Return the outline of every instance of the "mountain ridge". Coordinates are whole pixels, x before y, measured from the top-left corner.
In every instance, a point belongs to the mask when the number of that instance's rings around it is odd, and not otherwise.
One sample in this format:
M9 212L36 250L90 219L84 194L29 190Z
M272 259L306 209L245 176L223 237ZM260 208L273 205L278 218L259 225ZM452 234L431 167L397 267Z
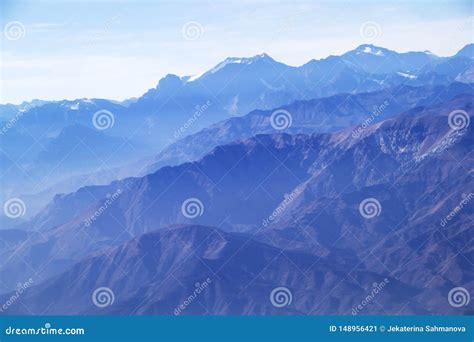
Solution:
M472 115L472 97L463 94L450 102L384 121L368 127L355 139L349 129L331 134L299 135L258 135L253 138L216 148L198 162L187 163L174 167L165 167L153 174L140 178L132 178L106 186L84 188L73 194L61 196L35 221L30 222L32 227L42 227L42 241L24 244L16 253L29 261L33 256L35 265L42 268L42 276L53 275L86 255L120 243L156 227L162 227L174 223L189 223L189 219L183 216L181 206L187 198L199 198L204 209L202 215L196 218L194 223L217 226L224 230L249 231L262 228L262 220L281 204L286 195L299 194L287 208L285 214L274 220L275 228L288 226L290 222L311 222L314 213L330 198L342 191L345 197L344 208L355 207L354 193L357 199L375 189L384 199L391 195L387 186L402 180L405 188L410 179L397 176L400 171L421 170L439 169L435 161L450 155L462 156L472 141L472 132L469 128L462 133L451 131L446 117L452 110L462 108ZM336 221L325 215L320 234L316 235L319 245L327 248L336 232L330 232ZM431 185L444 179L442 175L456 165L446 159L446 167L425 180L412 172L407 174L421 182L417 187L424 188L423 182L429 180ZM393 205L392 214L387 217L386 225L391 226L409 209ZM119 194L103 213L86 226L85 222L104 205L105 201L120 190ZM339 228L352 221L361 222L356 210L340 216L345 220L336 224ZM2 266L2 273L20 268L15 259ZM459 181L469 185L469 177L458 175ZM303 200L301 209L292 209ZM412 203L413 197L403 199L407 203ZM314 201L315 192L322 198ZM55 262L49 263L51 256ZM347 174L346 169L354 170ZM357 237L363 241L368 238ZM428 152L427 157L420 158Z

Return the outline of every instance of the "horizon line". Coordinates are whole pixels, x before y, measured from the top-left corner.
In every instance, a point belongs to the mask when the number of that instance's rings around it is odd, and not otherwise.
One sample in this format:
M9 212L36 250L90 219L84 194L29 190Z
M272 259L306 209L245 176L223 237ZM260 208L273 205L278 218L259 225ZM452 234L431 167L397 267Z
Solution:
M21 102L0 102L0 105L11 105L18 106L24 103L27 103L35 101L56 102L65 101L73 101L87 99L105 100L115 102L121 102L141 97L149 90L154 89L158 86L160 80L170 75L179 77L181 80L199 75L203 75L214 68L227 60L232 58L249 59L266 56L270 58L274 61L285 65L289 67L299 68L312 61L321 61L331 57L340 57L361 47L366 46L387 50L398 54L417 53L428 53L438 58L450 58L454 57L464 48L471 45L474 45L474 41L458 48L456 53L452 55L441 56L434 53L427 49L415 51L414 50L402 51L393 50L389 48L368 43L358 45L356 47L338 55L330 54L325 57L319 58L320 59L311 58L301 65L290 65L275 59L272 56L265 52L251 56L244 57L242 56L231 56L227 57L222 61L207 69L203 72L192 75L178 75L170 72L159 78L155 86L150 88L139 96L131 96L120 98L92 97L56 98L58 99L35 98L19 101Z

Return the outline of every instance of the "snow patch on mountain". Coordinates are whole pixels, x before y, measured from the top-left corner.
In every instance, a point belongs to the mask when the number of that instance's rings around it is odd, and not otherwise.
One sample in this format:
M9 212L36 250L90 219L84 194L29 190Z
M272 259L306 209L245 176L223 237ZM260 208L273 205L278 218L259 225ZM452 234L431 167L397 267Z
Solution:
M401 72L397 72L397 74L406 78L412 79L416 79L417 77L417 76L406 73Z
M206 73L204 72L197 74L189 77L186 81L187 82L192 82L198 79Z
M249 65L259 60L267 58L270 58L267 54L263 53L262 54L254 56L249 58L231 57L230 57L226 59L222 62L218 64L213 68L206 72L202 72L202 73L191 76L185 80L187 81L185 82L192 82L198 79L207 74L214 74L228 65L233 64L242 64Z
M384 53L380 50L376 50L376 51L369 46L365 46L364 50L361 52L374 55L379 56L384 56Z

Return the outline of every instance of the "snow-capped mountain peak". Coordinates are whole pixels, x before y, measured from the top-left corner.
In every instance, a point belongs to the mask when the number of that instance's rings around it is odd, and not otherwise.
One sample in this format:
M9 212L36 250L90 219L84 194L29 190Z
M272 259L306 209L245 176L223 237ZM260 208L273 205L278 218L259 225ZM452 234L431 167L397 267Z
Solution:
M357 49L356 50L356 54L358 55L363 53L378 56L383 56L385 55L381 48L371 45L362 45Z
M237 64L249 65L257 62L263 60L274 61L270 56L265 53L261 53L263 54L256 55L252 57L229 57L208 71L197 74L192 76L188 76L185 80L187 82L191 82L196 80L207 74L214 74L228 65Z
M262 53L262 54L251 57L246 58L240 57L231 57L227 58L222 62L217 65L212 69L208 72L213 73L214 73L218 71L226 66L230 64L243 64L248 65L263 60L269 60L273 61L273 59L265 53Z

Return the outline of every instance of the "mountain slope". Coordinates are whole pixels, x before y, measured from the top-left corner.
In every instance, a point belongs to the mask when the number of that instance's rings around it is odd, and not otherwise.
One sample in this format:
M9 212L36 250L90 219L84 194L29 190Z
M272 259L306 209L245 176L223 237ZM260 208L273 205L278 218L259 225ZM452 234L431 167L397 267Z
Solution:
M428 108L421 108L366 128L358 137L353 137L351 129L332 134L290 136L283 134L270 136L264 135L218 148L199 161L174 167L166 167L153 174L140 178L133 178L99 187L86 187L75 193L58 197L37 219L30 222L31 228L41 229L43 239L26 241L2 266L1 274L11 274L5 282L12 285L29 274L30 268L11 277L12 271L21 269L26 260L32 268L42 270L37 276L44 279L61 271L89 254L124 242L132 237L169 224L191 222L221 227L220 229L255 232L269 225L264 223L275 209L286 203L284 214L272 219L272 232L278 228L298 226L292 231L297 232L308 225L312 240L299 239L293 248L300 248L321 256L331 252L331 245L340 236L356 229L358 238L371 246L400 224L408 227L418 217L414 214L418 212L428 215L417 201L419 196L430 191L440 182L455 181L454 188L460 190L472 184L472 174L458 172L472 169L472 127L459 131L450 129L447 115L454 110L464 110L472 115L472 97L464 94L447 103ZM354 227L352 222L363 223L356 207L362 199L377 196L384 204L384 222L377 230L374 226ZM194 218L186 217L182 208L184 202L197 197L201 215ZM432 208L452 206L457 201L455 197L432 203ZM341 239L340 249L352 249L354 245L351 240ZM278 240L285 241L279 234L272 243L282 246ZM391 187L395 184L403 190L400 195ZM317 249L304 244L316 242ZM323 221L317 223L320 214Z
M30 289L7 310L8 314L119 314L124 315L176 314L249 315L274 314L349 314L372 289L374 283L390 284L377 298L377 302L366 308L366 313L381 313L401 310L405 313L426 313L420 303L414 303L408 307L401 306L418 291L397 281L369 271L350 271L355 263L349 258L336 260L330 257L320 259L308 254L286 251L252 240L248 236L228 233L204 226L182 226L156 231L142 235L122 245L98 255L85 259L57 277ZM279 308L272 304L271 294L274 289L281 286L288 288L292 299L290 305ZM95 289L106 287L114 299L112 305L101 308L95 305L92 299ZM338 291L330 291L337 286Z
M109 135L105 132L78 124L67 126L55 133L43 138L41 142L27 141L38 148L24 146L25 150L21 152L9 151L3 149L0 153L3 184L0 198L5 200L12 197L21 197L28 207L28 216L37 212L45 206L53 198L54 194L64 189L69 192L91 182L97 178L89 173L106 172L108 182L116 178L117 173L112 169L123 164L125 160L134 160L140 158L146 151L141 144L133 140ZM19 223L15 220L4 218L5 227ZM87 177L79 177L88 173ZM75 176L79 179L74 182Z
M122 103L101 99L83 99L48 102L35 101L17 106L4 106L6 113L2 117L2 149L0 169L4 176L8 189L2 189L1 200L24 195L33 199L38 192L51 187L61 192L62 187L54 188L54 184L58 182L54 175L48 176L42 189L37 189L32 183L44 180L28 176L29 169L25 170L24 162L31 163L51 136L55 136L64 128L73 125L80 125L95 129L93 117L99 111L108 113L110 126L105 133L127 141L123 146L123 164L127 165L146 155L150 155L181 138L221 121L243 115L256 109L267 110L287 105L295 101L326 97L341 93L355 94L391 88L402 85L413 86L435 86L453 82L474 83L472 59L466 57L469 46L461 50L458 55L447 58L437 57L428 52L416 52L400 53L371 45L363 45L340 56L332 56L319 60L313 60L299 67L287 66L264 54L248 58L228 58L201 75L180 77L173 75L168 75L159 81L158 85L144 94L140 98ZM347 107L351 107L347 103L343 115L331 124L331 117L316 117L317 123L306 117L299 132L308 133L308 128L313 127L318 131L338 129L357 122L361 113L347 118ZM211 150L207 146L187 156L163 162L157 166L174 165L200 157ZM85 163L80 175L68 175L76 178L116 166L106 164L102 170ZM256 130L236 138L242 139L260 133L271 133L266 130ZM232 140L221 140L211 146L228 143ZM131 156L127 151L134 147L137 153ZM77 186L70 186L69 191L76 190ZM46 166L53 170L56 164ZM36 196L38 202L44 196ZM34 206L41 206L46 203L39 203Z
M448 86L420 87L400 86L376 92L357 94L340 94L325 98L302 101L297 101L280 109L287 111L291 117L291 125L282 131L293 134L298 133L310 134L324 132L331 132L358 124L363 125L372 124L414 107L421 106L428 106L447 101L460 94L473 94L472 86L456 82ZM164 166L178 165L185 162L197 160L205 155L216 146L251 137L258 134L270 134L278 132L271 123L271 116L274 110L268 111L256 110L242 117L232 118L218 123L208 128L179 140L163 149L155 158L145 170L145 174L153 172Z
M470 58L470 59L474 58L474 43L473 45L472 43L467 45L457 52L455 56L459 57L463 57Z

